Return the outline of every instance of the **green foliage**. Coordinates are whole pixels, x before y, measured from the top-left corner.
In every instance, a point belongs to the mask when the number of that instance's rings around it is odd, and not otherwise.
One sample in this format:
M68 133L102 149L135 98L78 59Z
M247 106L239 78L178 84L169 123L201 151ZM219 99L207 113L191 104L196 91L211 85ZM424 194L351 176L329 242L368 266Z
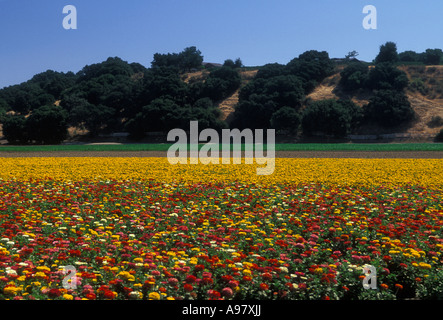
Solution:
M380 46L380 50L379 53L375 59L375 63L377 64L382 63L395 63L397 62L399 58L397 50L397 45L393 42L386 42L385 44Z
M293 59L287 64L287 68L289 73L295 75L303 80L303 85L306 93L311 92L319 82L320 82L326 77L332 74L334 70L334 63L330 60L329 55L326 51L319 52L315 50L311 50L303 53L297 58Z
M281 130L288 131L293 133L297 132L301 122L301 117L298 111L291 107L283 107L278 110L274 112L271 118L271 127L277 130Z
M265 79L261 78L256 79L243 87L239 95L239 99L242 101L251 99L252 95L264 96L266 100L271 100L276 104L278 108L285 106L300 107L304 97L304 93L302 81L298 77L291 75L280 75Z
M394 127L408 122L414 119L415 114L407 97L404 92L393 90L378 90L370 100L369 104L365 108L365 118L369 121L385 127Z
M257 129L266 129L270 128L270 120L274 112L278 110L277 104L273 100L268 97L264 95L253 94L248 98L250 99L240 100L235 109L235 117L232 123L231 122L231 127L242 129L246 128Z
M35 109L26 120L26 131L28 134L28 138L30 141L34 141L38 144L60 144L67 136L67 112L61 108L56 106L42 106L42 107Z
M237 58L235 61L231 59L229 59L225 60L223 66L226 67L235 68L239 68L243 67L243 64L240 58Z
M270 128L271 124L270 122L272 115L282 107L290 107L297 110L301 107L304 96L304 91L302 81L297 77L293 75L278 75L267 78L258 78L252 81L242 88L239 95L239 102L235 109L235 119L232 125L241 128Z
M130 76L133 72L132 68L128 63L117 57L109 57L105 62L99 63L85 66L82 70L77 73L78 81L85 81L90 80L94 78L97 78L103 75L109 75L118 76L116 75Z
M443 142L443 128L436 136L434 140L436 142Z
M323 100L311 103L307 107L304 111L302 117L302 125L303 133L308 136L315 134L320 134L333 136L339 138L344 137L351 133L353 128L357 126L362 117L362 110L360 108L350 101L338 101L331 99L327 100Z
M345 91L353 91L358 89L363 88L367 85L368 76L369 74L369 70L368 66L364 63L360 62L352 62L340 73L341 77L339 84Z
M394 65L390 63L380 63L370 70L367 81L367 85L370 89L377 90L396 90L400 91L407 87L409 83L409 80L405 72L401 71Z
M443 126L443 118L440 116L433 116L429 122L427 124L430 128L434 128L438 127Z
M154 54L154 58L151 64L152 68L163 67L173 67L177 68L181 72L188 71L194 68L200 68L203 62L203 57L200 51L194 46L191 47L185 48L182 52L178 53L174 53L162 54L158 53Z
M443 56L443 51L440 49L428 49L425 51L424 58L424 63L428 65L438 65L441 63Z
M20 115L5 115L2 120L3 130L3 134L6 140L11 144L25 144L27 141L26 124L26 120L24 116Z
M8 115L3 118L3 134L10 144L25 144L31 142L35 142L38 144L58 144L66 138L67 132L67 115L66 111L59 107L53 106L44 106L34 110L28 118L22 115Z
M422 55L414 51L408 50L409 51L405 51L398 54L398 60L401 62L421 62L422 60Z
M277 76L287 75L289 73L285 65L284 65L277 63L273 63L271 64L267 64L259 68L259 69L256 75L255 79L268 79Z
M156 99L146 106L133 118L127 122L125 128L130 134L130 138L136 140L143 138L146 132L157 132L168 131L175 128L189 129L189 121L199 121L199 128L212 128L218 130L227 127L224 122L219 120L220 111L213 103L211 99L207 98L203 98L196 101L194 105L187 105L181 106L177 104L172 100L166 97Z
M427 94L429 90L422 79L413 79L409 84L409 89L415 91L417 91L423 95L425 95Z
M101 128L113 123L108 121L114 117L115 110L109 107L102 105L97 106L90 103L83 99L82 99L72 108L69 114L69 122L75 126L83 128L89 131L90 136L97 136Z
M236 91L240 87L241 83L241 78L238 72L234 69L230 67L226 66L212 70L205 82L201 87L201 91L199 95L202 97L208 97L214 101L219 101L224 99L228 97Z
M52 96L52 99L59 99L63 91L73 86L77 80L77 76L72 72L65 73L57 72L52 70L48 70L44 72L36 75L28 82L37 84L45 93ZM55 100L53 101L49 101L49 103L53 103ZM44 105L45 103L41 104Z

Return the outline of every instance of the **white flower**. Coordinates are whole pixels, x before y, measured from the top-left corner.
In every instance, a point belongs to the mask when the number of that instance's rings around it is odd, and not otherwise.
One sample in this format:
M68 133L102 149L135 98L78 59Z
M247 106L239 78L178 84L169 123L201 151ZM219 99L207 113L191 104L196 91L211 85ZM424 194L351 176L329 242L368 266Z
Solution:
M129 293L129 297L132 299L140 299L144 296L143 295L141 292L137 291L133 291Z
M7 267L6 270L5 269L7 275L15 275L13 276L17 275L16 271L12 269L9 267Z
M286 267L280 267L280 270L284 273L288 273L288 268Z

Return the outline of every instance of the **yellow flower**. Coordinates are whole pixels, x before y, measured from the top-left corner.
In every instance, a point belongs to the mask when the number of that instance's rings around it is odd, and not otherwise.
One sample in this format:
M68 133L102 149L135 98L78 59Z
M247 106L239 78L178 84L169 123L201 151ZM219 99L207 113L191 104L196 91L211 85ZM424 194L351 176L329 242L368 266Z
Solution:
M160 294L156 292L150 292L148 296L149 300L160 300Z
M314 273L317 274L322 274L323 273L323 269L321 267L317 267L319 268L314 269Z
M429 264L425 264L427 263L420 262L419 265L420 268L425 269L430 269L433 267Z
M36 272L34 275L34 277L41 279L46 279L47 277L45 273L43 272Z
M64 294L63 297L65 300L73 300L73 296L68 294Z
M10 285L12 286L7 286L3 289L3 293L6 295L10 296L15 295L20 291L20 288L18 288L14 286Z

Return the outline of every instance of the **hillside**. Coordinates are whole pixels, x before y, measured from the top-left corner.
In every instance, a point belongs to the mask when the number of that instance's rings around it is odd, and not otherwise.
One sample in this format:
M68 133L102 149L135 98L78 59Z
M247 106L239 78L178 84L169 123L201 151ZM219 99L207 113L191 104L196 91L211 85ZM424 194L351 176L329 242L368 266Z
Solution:
M103 138L126 137L133 142L178 128L186 129L192 120L199 121L202 126L219 130L223 128L275 128L280 135L286 133L287 139L328 139L332 138L359 140L432 140L443 127L443 65L425 65L423 60L408 61L399 67L391 61L368 63L344 59L331 59L326 51L308 50L286 64L271 63L258 67L244 67L239 60L226 60L224 64L204 63L200 52L194 48L188 48L178 54L156 54L150 68L137 63L129 63L117 57L110 57L102 62L86 66L77 73L65 73L48 70L21 84L0 89L0 136L2 129L6 140L13 144L45 144L56 138L58 143L67 139L90 141ZM396 57L404 56L395 52ZM386 59L380 51L381 58Z
M417 138L425 138L429 136L434 137L443 127L443 123L432 125L433 118L439 117L443 118L443 66L404 66L398 67L406 73L409 79L410 83L409 87L405 91L412 106L417 115L417 120L408 127L401 128L401 131L392 132L384 130L380 128L369 127L363 127L359 133L364 134L403 133L407 133ZM337 86L340 79L340 68L335 74L323 80L320 85L316 87L314 91L308 95L308 99L315 101L326 99L332 99L349 98L358 105L362 106L368 103L371 95L370 92L360 92L356 95L350 96L342 92ZM420 83L419 89L416 88L416 83Z
M259 69L248 70L250 69L239 70L239 72L242 80L241 85L235 92L228 97L217 104L218 108L222 111L221 120L225 121L230 124L232 117L235 110L235 106L238 102L239 94L240 90L250 81L254 78L258 70ZM209 73L208 69L203 71L199 71L188 73L183 77L184 81L188 84L195 82L205 81Z
M405 91L411 104L417 115L417 120L409 127L401 128L400 132L392 132L386 129L370 127L363 127L359 133L366 134L407 133L418 139L429 137L434 137L443 127L443 123L435 125L432 124L432 119L436 117L443 117L443 66L401 66L400 69L405 71L411 83ZM342 67L337 67L336 72L322 81L306 98L316 101L327 99L332 99L349 98L358 105L362 106L368 103L372 93L366 91L360 92L352 96L344 93L338 88ZM257 72L257 70L240 71L242 78L242 87L229 97L218 104L219 107L222 112L222 120L226 120L229 123L234 111L234 107L238 102L238 96L239 92L244 85L251 81ZM199 81L203 81L209 72L200 71L198 72L190 73L186 75L186 82ZM423 83L423 87L419 92L413 85L418 81Z

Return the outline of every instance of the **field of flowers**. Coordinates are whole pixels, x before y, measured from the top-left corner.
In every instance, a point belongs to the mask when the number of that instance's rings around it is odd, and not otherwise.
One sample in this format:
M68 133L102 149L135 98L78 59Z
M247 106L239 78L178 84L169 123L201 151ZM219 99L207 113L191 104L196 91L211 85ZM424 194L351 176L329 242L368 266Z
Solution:
M0 299L124 300L129 299L173 300L190 299L402 299L406 298L443 299L443 186L443 164L441 160L397 159L276 159L275 174L268 176L256 176L256 165L170 165L165 158L4 158L0 170ZM375 267L377 274L377 289L365 289L363 267L368 265ZM75 277L64 273L65 266L76 267Z

